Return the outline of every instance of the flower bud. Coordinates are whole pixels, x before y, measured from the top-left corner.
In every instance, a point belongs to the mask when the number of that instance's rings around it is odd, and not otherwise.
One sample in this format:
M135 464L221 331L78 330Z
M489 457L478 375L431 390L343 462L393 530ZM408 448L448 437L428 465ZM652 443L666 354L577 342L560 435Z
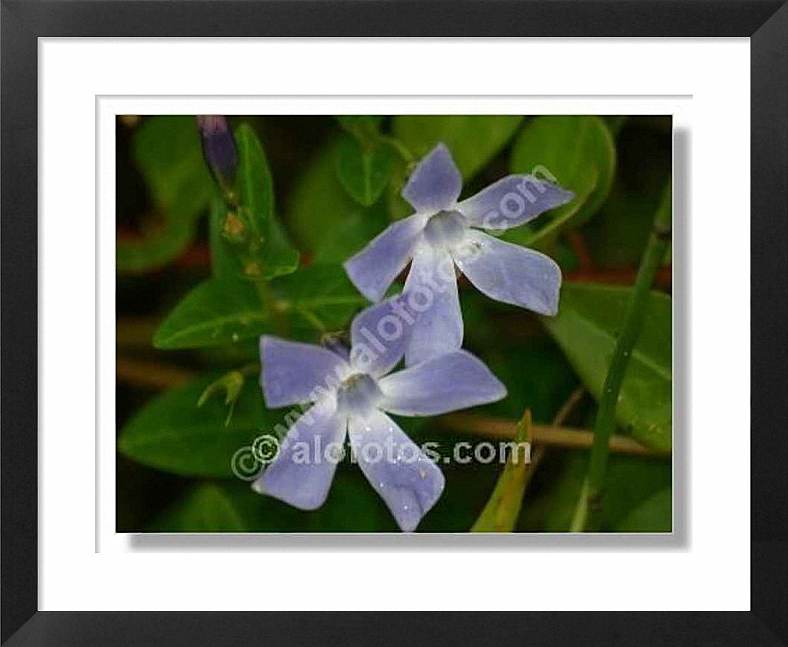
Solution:
M236 146L232 133L225 117L220 115L198 115L196 119L201 136L204 156L209 167L217 181L225 190L229 190L234 179L238 161Z

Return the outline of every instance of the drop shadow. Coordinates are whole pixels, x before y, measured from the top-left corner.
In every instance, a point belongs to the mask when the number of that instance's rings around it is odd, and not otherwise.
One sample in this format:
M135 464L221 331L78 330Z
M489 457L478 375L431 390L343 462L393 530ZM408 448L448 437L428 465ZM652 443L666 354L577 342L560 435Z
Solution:
M691 248L689 220L689 203L691 140L689 129L674 129L673 170L673 471L673 533L492 533L388 534L316 533L312 534L266 533L165 534L151 533L127 535L130 549L141 552L312 552L352 553L385 551L404 552L513 552L534 551L555 552L579 550L598 553L621 552L685 551L690 545L690 481L688 472L690 463L689 410L691 405L689 356L691 305L689 256Z

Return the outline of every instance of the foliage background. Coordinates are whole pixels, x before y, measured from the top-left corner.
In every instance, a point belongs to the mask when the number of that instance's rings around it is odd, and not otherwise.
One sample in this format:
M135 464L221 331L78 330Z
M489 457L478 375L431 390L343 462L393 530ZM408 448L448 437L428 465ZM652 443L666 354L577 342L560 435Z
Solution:
M657 209L670 208L671 126L670 117L604 116L396 116L368 121L326 116L247 116L230 118L242 154L260 142L264 157L251 165L260 207L267 240L277 241L255 257L254 277L241 278L249 264L236 258L221 233L227 212L204 162L193 116L122 116L117 122L117 528L119 532L237 531L397 531L392 517L356 466L341 464L327 502L319 511L303 512L256 493L229 472L232 453L281 419L284 411L266 411L256 382L257 335L282 326L271 303L285 303L288 335L317 343L324 331L342 331L365 302L344 277L340 264L392 221L409 213L398 194L411 164L440 140L448 144L465 178L464 197L511 172L528 172L541 163L579 199L505 235L507 240L543 249L560 263L565 279L559 316L550 320L487 299L460 281L467 348L484 360L509 389L508 399L469 412L472 416L397 421L417 442L438 441L444 453L457 441L481 442L508 420L510 430L527 408L536 424L548 426L572 393L585 393L564 424L589 430L630 289ZM602 531L663 531L671 529L671 276L669 255L658 273L644 329L631 359L617 411L619 435L634 438L647 456L613 455L608 469ZM529 478L513 531L567 531L586 468L588 450L550 444ZM420 532L467 532L484 509L503 470L500 464L441 465L448 481L443 496L419 527ZM231 413L220 392L196 406L206 386L241 366L244 379ZM268 185L259 175L267 165L272 182Z

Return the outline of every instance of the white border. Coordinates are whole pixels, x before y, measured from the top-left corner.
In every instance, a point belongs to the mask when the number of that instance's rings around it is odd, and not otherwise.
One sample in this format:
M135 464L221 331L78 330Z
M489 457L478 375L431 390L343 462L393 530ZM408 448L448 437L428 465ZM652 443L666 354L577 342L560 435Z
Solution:
M42 609L253 609L321 608L562 609L744 609L749 607L749 258L733 258L732 249L749 249L749 172L749 47L747 41L445 41L281 41L152 41L46 40L41 43L40 314L40 605ZM532 537L467 543L463 538L347 541L262 538L221 543L186 537L177 544L131 542L114 529L114 113L383 113L673 113L687 172L676 184L686 203L676 206L690 221L677 224L677 302L685 306L677 317L684 339L677 339L677 382L684 380L677 432L693 435L677 439L677 459L685 469L685 535L669 549L653 542L601 542ZM94 194L94 154L98 149L102 181ZM721 343L726 347L725 374L715 368ZM96 383L101 396L97 429L93 428ZM726 76L708 75L709 56ZM96 492L92 457L98 458L100 484ZM98 230L92 212L98 198ZM98 242L98 267L92 252ZM97 331L100 351L93 351Z

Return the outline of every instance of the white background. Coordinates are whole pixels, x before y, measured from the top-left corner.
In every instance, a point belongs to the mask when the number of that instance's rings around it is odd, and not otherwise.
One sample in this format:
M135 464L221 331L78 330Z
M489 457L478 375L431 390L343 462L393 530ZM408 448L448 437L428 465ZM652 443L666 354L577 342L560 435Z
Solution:
M44 610L121 609L749 609L749 40L733 40L294 40L46 40L40 41L39 386L39 607ZM676 144L674 272L676 517L673 537L531 536L366 536L132 537L114 534L114 113L515 113L674 114Z

